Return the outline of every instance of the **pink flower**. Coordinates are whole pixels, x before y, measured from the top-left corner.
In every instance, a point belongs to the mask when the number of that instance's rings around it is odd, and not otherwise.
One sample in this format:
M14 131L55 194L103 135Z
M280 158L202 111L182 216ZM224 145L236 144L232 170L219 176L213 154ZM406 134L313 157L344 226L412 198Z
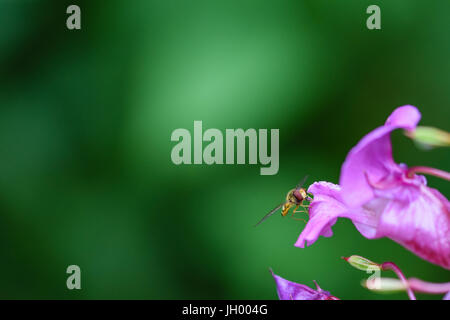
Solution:
M385 124L369 133L349 152L341 170L340 185L324 182L316 182L309 187L308 192L315 195L309 210L310 219L295 245L303 248L306 240L308 246L315 242L320 235L327 237L333 236L331 228L339 217L350 218L361 234L367 238L372 239L387 237L397 242L420 257L450 270L450 203L438 190L426 186L426 177L417 175L404 164L396 164L392 157L390 133L396 129L414 130L421 117L419 112L414 106L404 106L396 109L387 120Z
M340 300L333 296L328 292L321 289L318 284L314 280L317 290L312 289L309 287L302 284L295 283L284 279L279 276L274 274L271 270L273 276L276 283L277 288L277 292L280 300Z

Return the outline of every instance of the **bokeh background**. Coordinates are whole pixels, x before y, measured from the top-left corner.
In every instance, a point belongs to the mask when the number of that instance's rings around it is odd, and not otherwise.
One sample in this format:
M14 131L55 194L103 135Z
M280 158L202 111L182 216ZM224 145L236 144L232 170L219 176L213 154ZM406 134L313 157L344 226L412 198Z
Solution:
M365 134L383 123L394 107L407 104L417 105L423 114L422 123L449 130L450 82L449 0L344 1L229 1L157 1L135 0L86 1L0 0L0 299L277 299L275 286L268 267L286 279L313 286L312 279L341 299L404 299L407 294L379 295L362 288L359 282L368 275L347 265L340 257L357 253L378 262L394 260L407 275L430 281L449 281L449 271L425 262L389 239L367 240L345 219L335 224L333 238L320 238L314 245L303 250L293 246L305 223L276 215L256 229L252 225L285 197L286 192L308 173L310 183L319 180L338 182L340 167L349 149ZM260 176L259 165L174 165L171 161L171 132L177 128L193 129L193 120L202 120L204 128L280 128L280 170L276 176ZM393 133L395 160L413 165L429 165L449 171L449 150L420 151L400 132ZM366 7L376 2L381 7L382 31L366 30ZM82 31L69 31L66 27L66 7L78 3L82 12ZM66 289L66 267L74 263L82 267L82 291ZM429 177L429 183L448 196L450 189L448 183ZM419 294L419 298L442 298Z

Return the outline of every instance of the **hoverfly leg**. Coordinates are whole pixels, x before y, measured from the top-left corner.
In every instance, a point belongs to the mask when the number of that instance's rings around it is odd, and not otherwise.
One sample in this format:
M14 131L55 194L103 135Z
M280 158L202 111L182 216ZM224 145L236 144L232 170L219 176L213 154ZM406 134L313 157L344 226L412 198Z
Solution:
M303 223L307 224L307 221L306 220L302 218L298 218L291 216L291 218L295 220L305 222Z
M298 213L304 213L309 214L306 208L309 208L309 205L306 205L302 204L300 205L296 205L298 206L294 209L293 214ZM297 209L301 206L303 210L298 210L297 212Z
M307 213L306 211L302 210L298 210L299 207L302 206L303 209L303 205L300 205L301 204L297 205L293 211L292 210L292 215L293 217L295 213Z
M305 219L301 218L295 218L294 215L296 213L307 213L306 211L300 210L302 211L298 211L296 210L300 207L300 203L299 205L297 205L295 209L294 209L292 213L291 218L298 221L303 221L306 225L307 221ZM302 206L303 208L303 205Z

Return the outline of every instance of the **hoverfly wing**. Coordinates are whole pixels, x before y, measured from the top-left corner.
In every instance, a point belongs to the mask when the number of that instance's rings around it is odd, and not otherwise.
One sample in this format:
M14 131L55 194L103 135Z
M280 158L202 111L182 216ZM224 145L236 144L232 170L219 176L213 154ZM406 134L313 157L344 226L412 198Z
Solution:
M305 175L303 179L297 184L296 189L298 189L302 188L308 178L309 175Z
M284 201L283 203L282 203L273 209L262 218L255 226L255 227L262 223L264 221L279 210L285 203Z

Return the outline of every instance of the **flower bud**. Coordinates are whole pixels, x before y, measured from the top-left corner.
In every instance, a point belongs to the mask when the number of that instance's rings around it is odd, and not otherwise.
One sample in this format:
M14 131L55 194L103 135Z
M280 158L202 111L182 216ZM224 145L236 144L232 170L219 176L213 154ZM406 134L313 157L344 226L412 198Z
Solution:
M450 133L433 127L418 126L415 130L409 131L405 131L405 135L412 139L419 146L425 149L430 149L434 147L450 146Z
M399 279L391 278L372 278L374 279L364 280L362 282L362 286L370 290L378 292L388 293L393 292L402 291L406 290L405 284L400 280Z
M363 257L357 255L353 255L349 257L343 257L343 259L347 261L351 265L356 268L360 270L367 271L372 271L378 269L379 271L380 267L381 266Z

